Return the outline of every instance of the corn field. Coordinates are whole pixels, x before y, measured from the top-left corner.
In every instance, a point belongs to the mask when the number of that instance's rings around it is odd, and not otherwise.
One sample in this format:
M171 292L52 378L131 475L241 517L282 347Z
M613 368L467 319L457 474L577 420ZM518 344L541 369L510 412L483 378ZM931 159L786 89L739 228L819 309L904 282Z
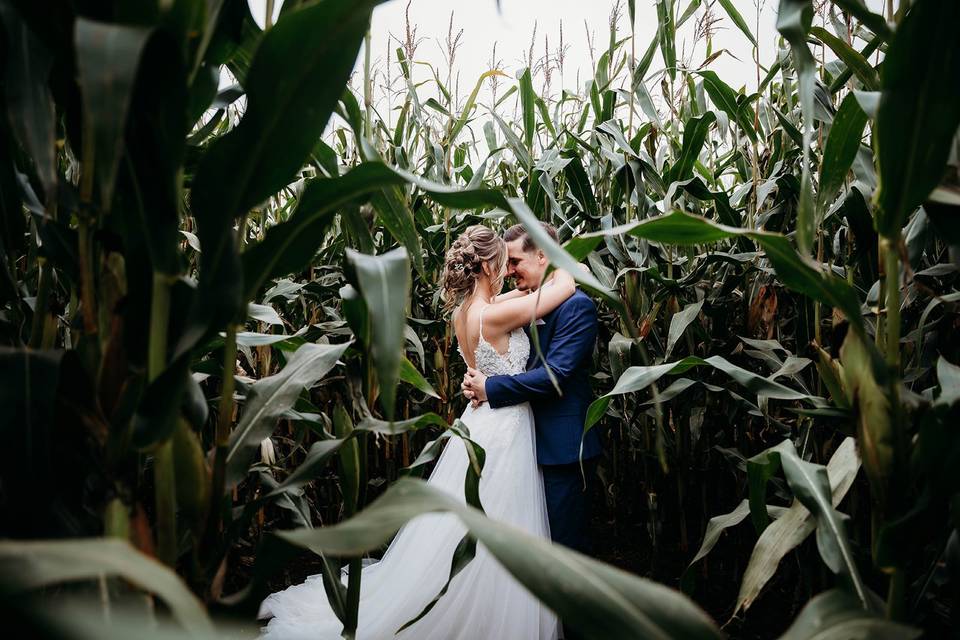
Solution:
M512 74L494 62L463 95L451 85L455 65L415 77L417 39L410 29L377 69L369 57L373 0L286 0L275 23L257 26L245 0L116 1L0 0L0 434L0 606L7 626L33 638L229 638L255 636L257 604L269 593L319 573L347 638L358 628L360 571L341 572L378 556L404 522L427 512L450 512L526 588L586 638L948 638L960 628L960 10L955 0L887 0L880 15L858 0L778 0L775 62L744 60L757 82L735 88L711 70L717 22L760 49L752 1L653 0L659 21L652 42L634 41L635 1L619 4L578 87L550 83L563 49ZM471 490L482 474L482 450L465 478L466 504L430 488L423 480L448 439L469 440L460 385L465 370L437 289L446 248L470 224L537 227L540 220L557 226L561 243L540 243L554 266L568 270L599 305L601 325L591 378L595 397L583 430L598 430L604 443L594 521L595 558L534 540L484 515ZM677 32L686 25L706 48L705 58L678 51ZM374 77L391 76L386 96Z

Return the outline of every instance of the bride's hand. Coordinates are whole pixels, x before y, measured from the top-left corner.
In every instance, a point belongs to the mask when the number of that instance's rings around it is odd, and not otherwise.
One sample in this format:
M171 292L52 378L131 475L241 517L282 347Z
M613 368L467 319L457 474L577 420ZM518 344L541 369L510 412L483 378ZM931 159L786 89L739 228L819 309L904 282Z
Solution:
M468 367L464 380L461 386L465 397L469 398L473 407L479 407L486 399L485 386L486 376L478 370Z

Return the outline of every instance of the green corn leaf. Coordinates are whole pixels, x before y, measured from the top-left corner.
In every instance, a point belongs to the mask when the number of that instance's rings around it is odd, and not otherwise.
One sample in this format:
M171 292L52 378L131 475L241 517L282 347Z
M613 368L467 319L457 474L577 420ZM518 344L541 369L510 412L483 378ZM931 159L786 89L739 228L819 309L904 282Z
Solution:
M178 353L191 348L213 326L222 326L240 314L245 288L241 278L238 252L232 231L234 220L287 184L309 156L342 95L367 29L375 0L328 0L317 3L308 3L284 14L262 38L243 84L247 93L247 108L239 125L210 145L197 169L191 194L192 209L198 223L202 252L197 302L191 312L190 327L179 342Z
M633 84L635 85L639 82L643 82L660 42L660 34L658 29L643 55L638 62L634 71Z
M4 576L4 588L20 592L78 580L96 580L105 575L118 576L143 589L157 594L169 608L175 619L192 635L204 636L213 632L213 625L203 606L176 573L156 560L134 549L128 542L117 539L92 538L52 541L0 541L0 567Z
M757 534L762 534L769 524L770 520L767 511L767 487L770 480L776 475L780 468L780 456L772 456L765 451L757 455L747 459L748 502L751 519Z
M280 372L257 381L252 386L239 423L231 434L226 453L226 489L230 489L244 478L255 452L259 448L260 442L274 431L278 418L292 407L303 390L312 386L332 370L351 343L337 344L305 344L296 351Z
M451 129L448 138L451 143L455 141L456 137L468 121L474 106L483 82L489 78L495 76L506 76L506 74L498 70L494 69L481 74L467 100L459 117Z
M880 184L876 199L880 207L875 220L879 234L889 237L898 232L908 217L940 182L960 120L960 41L953 27L960 22L960 2L918 2L907 14L900 25L884 60L882 72L882 93L875 131L877 152L880 170Z
M707 556L719 540L724 530L734 527L739 524L750 515L750 508L748 500L744 499L734 510L728 513L712 517L708 522L700 548L685 570L681 579L682 588L685 593L691 593L693 585L693 577L692 566ZM774 519L784 514L787 509L766 504L767 513L770 518Z
M532 158L533 150L533 140L536 132L535 109L535 102L536 98L532 83L530 68L525 68L519 78L520 93L524 139L524 143L528 152Z
M689 18L693 16L700 7L702 3L702 0L691 0L677 21L676 25L678 29L686 23Z
M719 0L719 3L724 10L737 27L749 40L754 47L758 46L757 42L749 27L743 17L736 8L732 0Z
M921 637L921 630L891 621L872 611L865 610L857 599L851 593L839 588L835 588L817 595L808 602L784 634L780 636L780 640L847 640L851 638L870 638L874 640L907 640Z
M644 390L666 374L675 375L684 373L693 367L704 366L711 366L726 374L741 385L759 395L774 399L791 400L810 400L810 396L763 377L732 364L721 356L712 356L705 359L694 356L689 356L678 361L656 365L630 367L622 374L611 391L592 402L587 411L584 430L584 435L604 416L612 397Z
M845 339L840 351L844 386L849 404L855 408L856 426L861 456L872 494L879 504L883 504L887 494L893 471L896 443L894 434L895 418L892 401L889 395L889 382L886 366L873 355L874 351L869 348L873 344L852 333Z
M835 77L830 86L831 93L835 93L845 86L848 80L852 77L853 71L848 65L846 68ZM859 53L860 57L867 59L877 51L882 43L882 39L878 36L874 36Z
M6 46L16 55L7 55L4 74L6 110L15 135L29 155L43 190L43 199L48 207L56 197L57 173L55 151L55 112L53 99L49 86L49 79L53 63L53 55L26 23L12 4L0 5L0 15L6 34ZM98 53L94 43L85 40L85 44L91 48L82 56L87 68L88 58ZM95 83L88 73L87 92L96 92L102 89L102 83ZM104 124L98 117L96 122L91 122L104 137L107 133L102 131ZM91 101L110 98L103 94L90 96ZM116 97L120 103L124 96L120 95Z
M698 159L710 127L716 120L716 115L712 112L708 112L701 116L690 118L685 124L681 151L674 165L670 170L666 178L667 183L686 180L692 177L694 164Z
M688 305L681 311L673 315L669 326L667 343L664 354L664 360L668 359L678 341L689 325L695 321L703 306L703 300Z
M374 433L384 435L396 435L415 431L428 427L450 428L444 419L432 412L406 420L390 422L367 418L352 427L345 437L314 442L301 464L290 472L286 479L265 496L263 500L274 499L292 490L299 489L320 475L330 460L341 451L342 447L365 433Z
M799 499L795 499L786 512L765 528L754 547L742 580L733 615L747 610L755 601L764 587L775 574L780 563L787 554L802 543L816 528L815 518ZM834 507L842 501L852 486L860 467L860 461L857 455L856 441L852 438L846 438L832 455L826 467L832 494L831 500Z
M823 152L819 183L819 205L821 209L830 203L840 190L844 183L860 148L863 132L867 122L867 116L860 107L854 94L850 93L843 100L834 118Z
M433 387L408 359L405 356L401 362L400 374L400 379L410 384L427 395L434 398L439 399L439 395Z
M871 603L866 587L863 583L846 531L845 516L836 510L833 503L831 483L826 467L803 460L798 456L795 449L789 440L779 447L781 462L787 482L797 498L817 519L817 542L821 557L833 573L844 575L851 583L856 597L863 609L870 609Z
M407 252L401 247L379 256L371 256L347 249L347 261L355 275L357 285L371 320L370 353L376 370L380 393L380 402L388 419L393 421L395 413L396 387L400 378L402 356L405 339L404 330L411 286L410 263Z
M883 16L874 13L869 10L862 0L831 0L834 4L855 17L876 35L885 41L889 41L893 33Z
M656 5L658 21L657 30L658 41L666 70L671 79L675 79L677 65L675 41L675 27L673 15L673 0L657 0Z
M373 194L371 201L377 213L377 218L406 249L408 255L417 271L422 275L426 274L423 258L419 232L412 212L407 204L406 195L403 190L396 186L384 187L378 192Z
M803 123L801 148L803 155L800 198L797 215L796 233L798 249L802 255L809 255L812 250L816 224L816 217L810 173L812 135L814 124L815 61L807 45L807 37L812 23L813 11L811 0L780 0L777 21L777 29L790 44L792 61L799 80L799 92Z
M750 139L756 141L757 134L750 119L737 102L736 93L712 71L700 71L696 73L704 78L704 87L714 104L728 115L732 121L735 121Z
M75 34L78 73L84 108L84 129L91 134L94 140L93 154L96 179L100 189L101 208L110 209L123 142L123 136L140 58L152 31L146 28L111 24L81 18L76 21Z
M742 237L751 239L763 248L777 273L787 287L843 311L854 329L864 335L866 331L860 308L860 301L854 289L844 280L796 252L787 238L779 234L747 230L719 224L700 216L675 211L669 214L653 217L637 223L623 225L599 232L584 234L568 244L576 255L584 255L592 250L603 238L625 233L633 236L666 244L673 244L686 246L713 243L724 239Z
M853 72L861 82L866 90L873 91L879 88L879 76L866 58L841 39L821 27L812 26L810 32L833 51Z

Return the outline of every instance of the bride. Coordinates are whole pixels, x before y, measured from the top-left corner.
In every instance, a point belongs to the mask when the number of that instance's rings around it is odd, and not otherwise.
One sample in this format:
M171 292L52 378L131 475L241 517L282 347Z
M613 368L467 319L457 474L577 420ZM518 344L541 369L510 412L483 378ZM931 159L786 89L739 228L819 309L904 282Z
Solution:
M474 559L452 581L448 591L424 617L401 633L395 633L434 598L448 578L453 551L467 530L453 514L425 514L411 521L399 531L380 561L363 569L357 635L358 640L402 639L445 640L453 639L554 640L559 634L558 618L520 585L480 543ZM446 311L450 311L461 354L467 365L490 375L513 375L524 371L531 347L522 327L554 310L575 292L574 280L567 272L555 271L550 284L535 295L516 291L500 295L508 256L504 241L487 227L477 225L469 227L452 245L446 255L442 286ZM487 457L480 483L480 497L487 515L545 539L550 537L542 478L536 460L534 421L529 404L492 409L487 404L466 407L461 419L469 428L471 438L484 448ZM301 584L269 596L261 605L259 618L272 618L262 630L264 639L339 638L343 627L328 604L321 575L314 575ZM429 479L429 485L462 499L468 460L463 441L451 438Z

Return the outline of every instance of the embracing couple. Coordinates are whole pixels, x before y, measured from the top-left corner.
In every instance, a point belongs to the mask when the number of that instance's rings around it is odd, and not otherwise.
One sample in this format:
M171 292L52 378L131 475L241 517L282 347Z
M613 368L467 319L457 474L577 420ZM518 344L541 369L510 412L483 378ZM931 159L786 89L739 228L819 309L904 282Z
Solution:
M487 456L480 483L480 497L488 516L582 552L590 552L587 533L590 517L590 485L601 446L597 433L591 430L583 441L581 474L581 440L587 407L592 399L588 376L597 334L597 311L591 299L576 288L572 275L558 269L546 276L548 261L520 224L509 228L502 238L485 226L470 226L448 249L441 286L446 308L451 313L460 353L468 368L461 389L471 402L461 417L474 441L483 447ZM467 530L453 514L429 514L414 519L400 530L381 560L363 569L357 640L390 639L551 640L562 636L561 624L553 613L525 590L480 544L474 560L453 579L447 592L423 618L399 634L397 630L424 609L446 582L455 548ZM320 574L269 597L261 605L260 618L272 618L262 632L269 638L339 638L342 626L329 606ZM463 499L463 482L469 461L463 441L450 439L428 480L431 486ZM515 290L501 294L505 277L514 278ZM556 241L556 229L544 223L544 229Z

